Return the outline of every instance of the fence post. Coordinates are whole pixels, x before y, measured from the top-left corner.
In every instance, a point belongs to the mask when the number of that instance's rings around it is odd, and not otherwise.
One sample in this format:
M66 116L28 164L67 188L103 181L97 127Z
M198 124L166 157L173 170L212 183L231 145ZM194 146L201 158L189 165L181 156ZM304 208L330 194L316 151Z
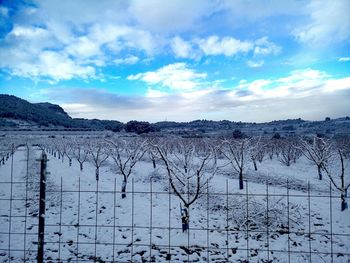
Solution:
M47 171L46 173L47 161L47 156L43 150L42 155L40 161L40 186L39 207L39 216L38 237L38 242L37 261L38 263L42 263L44 258L44 241L45 221L45 201L46 192L45 194L46 186L46 177Z

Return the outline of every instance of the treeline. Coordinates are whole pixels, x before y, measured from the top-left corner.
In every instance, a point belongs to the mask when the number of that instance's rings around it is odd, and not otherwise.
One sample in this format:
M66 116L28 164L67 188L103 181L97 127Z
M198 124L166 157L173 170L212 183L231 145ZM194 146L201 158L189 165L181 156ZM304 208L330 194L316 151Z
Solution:
M350 122L350 117L334 119L327 118L323 121L305 121L301 119L292 119L268 122L269 123L255 123L237 122L226 120L215 121L209 120L197 120L186 122L163 121L152 124L148 122L132 120L125 124L118 121L92 119L72 118L58 105L47 103L31 103L27 101L11 95L0 94L0 128L13 129L29 130L38 125L41 129L48 130L59 130L63 129L72 130L109 130L115 132L123 131L132 132L139 134L159 131L163 131L188 137L205 137L204 133L209 134L212 132L232 132L237 133L237 131L253 135L266 134L274 134L278 131L281 135L314 134L325 134L329 135L340 134L349 134ZM25 121L24 125L20 124L14 120ZM232 136L238 138L242 136L241 134L235 134Z

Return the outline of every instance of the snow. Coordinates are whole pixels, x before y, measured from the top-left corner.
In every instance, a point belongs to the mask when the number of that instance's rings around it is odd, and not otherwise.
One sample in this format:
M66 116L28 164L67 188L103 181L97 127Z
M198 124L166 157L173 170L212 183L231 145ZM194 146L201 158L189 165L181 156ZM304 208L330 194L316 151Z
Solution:
M310 253L312 262L350 262L350 214L349 209L341 213L339 193L333 189L331 199L329 180L325 177L323 181L318 180L317 169L302 157L289 167L284 166L277 160L265 160L258 164L258 172L249 166L244 175L248 182L243 190L238 190L238 180L230 166L226 166L214 176L206 193L190 207L190 231L183 233L181 228L180 199L168 191L169 185L164 168L158 160L155 170L150 159L144 157L136 166L127 185L126 199L121 198L122 177L117 170L111 157L100 169L100 181L96 181L94 165L90 162L84 162L84 170L80 171L78 163L74 158L70 167L67 158L62 160L48 155L45 225L45 260L56 262L60 260L66 261L103 262L172 262L244 262L249 256L249 262L267 262L268 258L274 262L296 262L309 261ZM41 151L33 146L29 149L28 172L27 176L27 149L21 146L13 156L13 173L11 177L11 156L5 165L0 166L0 262L23 262L24 257L30 263L36 261L38 221L39 162L35 160L40 157ZM286 189L287 179L290 189ZM220 158L221 165L226 161ZM268 219L269 227L265 226Z

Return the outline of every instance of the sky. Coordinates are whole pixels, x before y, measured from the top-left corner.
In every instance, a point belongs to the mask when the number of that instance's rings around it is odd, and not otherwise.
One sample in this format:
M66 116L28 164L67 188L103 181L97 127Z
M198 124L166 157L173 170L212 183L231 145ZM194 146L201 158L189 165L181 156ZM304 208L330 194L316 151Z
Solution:
M61 105L72 117L111 119L125 122L131 120L156 121L187 121L200 119L260 122L292 118L319 120L350 115L350 6L350 0L148 0L32 0L1 0L0 5L0 93L14 95L32 102L49 102Z

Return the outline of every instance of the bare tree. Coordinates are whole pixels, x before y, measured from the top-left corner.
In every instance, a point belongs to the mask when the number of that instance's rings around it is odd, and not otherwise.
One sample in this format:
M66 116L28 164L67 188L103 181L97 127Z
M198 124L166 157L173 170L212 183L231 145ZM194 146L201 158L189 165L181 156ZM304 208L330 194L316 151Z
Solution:
M350 137L348 136L341 136L337 138L336 138L335 142L336 142L337 147L342 151L343 155L346 159L349 159L350 157Z
M154 146L165 166L169 180L170 185L175 195L179 197L184 207L182 211L183 231L187 230L189 225L189 207L198 199L210 180L216 172L217 164L216 152L214 148L209 146L206 155L199 155L196 150L196 146L193 142L187 141L179 141L179 149L188 156L180 158L180 153L173 154L166 151L170 148L157 145Z
M270 160L272 160L276 152L276 144L275 140L269 140L267 144L266 145L266 151Z
M173 155L176 159L178 163L181 163L185 174L187 174L194 157L195 151L197 151L194 142L192 142L188 139L181 139L183 140L178 140L176 144L176 151L173 152ZM187 146L190 145L190 147Z
M16 150L18 146L18 142L16 143L15 141L9 140L11 141L2 141L2 145L0 145L0 156L1 160L0 162L4 165L7 160L13 155Z
M158 159L157 156L157 152L155 148L153 147L148 147L148 151L147 149L148 155L149 157L152 162L153 167L155 170L157 166L156 165L156 160ZM149 145L156 145L158 141L154 138L153 137L150 141L149 139Z
M141 140L125 140L119 138L113 141L107 141L112 147L110 151L110 155L116 164L120 173L123 177L122 187L121 190L122 194L122 198L126 198L126 188L128 179L131 174L134 167L138 161L142 158L145 153L147 149L146 147L147 141L145 140L139 141Z
M74 156L74 149L72 143L72 141L68 140L70 141L65 141L64 144L65 151L64 152L67 157L69 161L69 166L73 165L72 164L72 160Z
M91 154L93 163L96 169L95 170L96 179L98 182L99 178L99 172L100 168L105 161L106 161L109 156L109 154L107 150L107 148L104 142L100 141L93 141L95 142L90 141L88 145L90 154Z
M87 159L89 152L85 145L83 144L85 143L84 141L80 141L80 142L75 143L75 145L73 153L74 158L79 162L80 167L80 171L83 171L83 164Z
M332 154L331 147L332 149L332 144L330 140L328 140L318 137L315 136L312 141L302 140L301 139L300 148L304 156L314 164L316 165L319 177L319 180L322 180L322 170L323 168L327 163Z
M63 163L64 161L64 157L66 154L67 146L63 138L58 139L57 137L54 141L53 139L53 145L55 150L54 157L56 157L56 151L58 155L58 159L61 159Z
M238 139L234 140L234 139L229 140L227 139L223 140L221 150L222 153L229 162L236 173L238 173L239 179L239 189L243 189L244 188L243 179L243 175L247 165L249 159L250 145L250 139L244 138L246 139Z
M260 164L263 160L265 155L266 150L265 145L261 137L256 137L258 138L252 138L250 141L250 151L249 149L250 158L252 161L254 166L254 170L256 171L258 170L257 165L257 160Z
M297 140L293 138L288 138L290 139L284 139L279 145L279 156L278 158L281 163L289 167L293 161L295 163L296 161L302 154L301 150L299 149L297 144Z
M345 180L345 169L344 165L345 153L343 153L341 149L338 149L339 160L340 164L340 170L339 179L337 181L336 175L337 172L332 171L329 164L323 164L323 168L330 180L334 187L340 192L341 204L341 211L345 211L348 207L347 200L347 192L350 186L350 182L349 181L346 185ZM340 179L340 183L336 182Z

